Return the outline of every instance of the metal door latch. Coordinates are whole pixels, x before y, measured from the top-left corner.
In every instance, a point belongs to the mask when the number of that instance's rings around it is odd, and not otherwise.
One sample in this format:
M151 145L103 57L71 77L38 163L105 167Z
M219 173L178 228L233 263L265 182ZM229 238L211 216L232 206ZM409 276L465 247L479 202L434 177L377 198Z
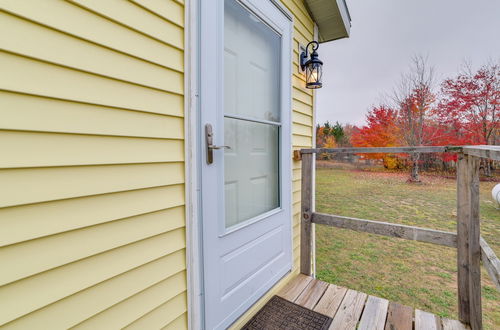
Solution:
M213 144L213 132L212 125L210 124L206 124L205 127L206 148L206 153L207 151L206 158L207 164L212 164L213 162L213 150L226 149L232 149L228 146L217 146Z

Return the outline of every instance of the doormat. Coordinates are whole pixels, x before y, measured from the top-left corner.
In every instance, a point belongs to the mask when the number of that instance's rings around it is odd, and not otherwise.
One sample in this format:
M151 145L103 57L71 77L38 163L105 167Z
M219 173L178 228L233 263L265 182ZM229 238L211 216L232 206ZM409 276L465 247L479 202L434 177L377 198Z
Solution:
M332 318L306 308L296 304L277 296L273 296L265 305L241 330L280 330L284 329L289 330L327 330L332 322Z

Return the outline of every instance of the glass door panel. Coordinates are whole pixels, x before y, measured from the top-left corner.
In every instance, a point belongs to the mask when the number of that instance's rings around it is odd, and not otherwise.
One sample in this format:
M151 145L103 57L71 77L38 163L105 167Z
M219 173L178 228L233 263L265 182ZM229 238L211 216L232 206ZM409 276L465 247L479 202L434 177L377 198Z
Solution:
M225 0L224 25L224 144L232 148L224 152L225 229L280 207L279 177L280 133L281 126L280 117L280 78L281 36L234 0Z

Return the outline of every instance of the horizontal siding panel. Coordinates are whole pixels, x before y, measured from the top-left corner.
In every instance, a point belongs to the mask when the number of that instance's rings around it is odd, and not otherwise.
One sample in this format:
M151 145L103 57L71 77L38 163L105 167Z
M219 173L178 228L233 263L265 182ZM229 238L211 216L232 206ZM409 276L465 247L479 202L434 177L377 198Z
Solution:
M310 126L294 123L292 129L293 134L305 136L310 137L312 137L312 129L314 129Z
M306 46L312 39L312 34L310 38L307 38L300 30L296 24L294 27L293 34L293 38L300 44Z
M294 147L295 146L299 146L303 148L310 148L312 145L312 138L310 137L303 136L297 135L293 135L292 138Z
M299 71L300 72L294 72L292 76L292 85L298 87L300 87L303 91L308 93L311 95L313 94L312 90L305 87L306 80L305 79L305 74Z
M4 329L38 329L40 324L50 324L51 329L67 329L76 325L81 321L104 310L109 306L118 303L122 300L127 298L162 280L163 276L166 272L161 267L167 264L164 259L130 271L119 276L110 281L107 281L87 290L66 298L14 321L6 325ZM183 271L173 276L185 279L186 273Z
M144 240L85 259L0 287L0 300L12 302L3 306L0 315L0 325L21 318L12 324L13 328L24 329L31 329L36 328L41 324L51 324L51 328L66 328L77 324L116 303L180 271L185 269L185 232L183 228ZM112 290L102 290L103 287L112 287ZM144 281L152 276L154 281ZM19 318L28 313L25 317Z
M0 247L36 238L94 225L178 206L184 205L184 185L171 186L145 189L87 197L70 199L15 207L4 208L0 209Z
M172 22L180 26L184 26L184 10L183 6L176 2L172 0L130 0L139 5Z
M298 225L294 225L292 229L292 232L293 242L297 243L297 239L300 234L300 226Z
M163 114L178 114L183 107L183 99L182 95L173 94L116 80L98 76L92 74L74 70L59 66L26 58L8 53L0 52L0 71L11 78L0 80L0 89L11 91L83 102Z
M182 93L183 77L182 73L143 61L139 61L135 58L71 36L12 15L0 12L0 21L10 29L0 29L0 41L3 50L81 70L159 89L178 93ZM30 40L30 42L19 42L19 40Z
M299 20L295 20L294 22L294 26L296 30L300 32L307 40L312 40L313 34L312 29L313 31L313 25L309 25L307 26L304 24ZM306 45L305 43L304 46Z
M293 111L292 117L292 121L295 123L297 123L311 127L311 130L313 125L312 120L313 120L311 116L295 111Z
M296 62L295 59L292 65L292 73L299 76L303 75L303 73L301 69L299 68L298 59ZM297 52L297 56L298 58L298 54ZM305 82L305 77L304 80Z
M56 167L19 169L9 169L0 171L0 181L2 185L0 192L0 207L10 206L92 195L177 184L184 183L184 163L155 163L153 164L119 165Z
M293 203L297 202L301 202L300 201L301 194L299 190L298 192L293 192L292 194L293 198L292 196L292 201Z
M310 117L312 122L312 115L313 113L312 106L299 101L300 100L293 99L292 101L292 105L293 111L298 112L302 114Z
M159 162L176 162L183 161L184 151L183 141L173 140L93 136L66 134L38 133L10 131L0 131L0 148L3 154L0 160L0 168L51 166L84 165Z
M301 207L300 203L296 203L293 205L293 209L292 214L299 214L301 211Z
M164 315L158 315L163 319L170 314L179 315L186 310L187 303L186 294L186 281L184 277L178 275L174 275L140 292L81 323L74 327L73 330L94 329L122 329L129 324L137 320L144 325L141 329L158 329L166 323L159 320L155 320L161 322L140 322L150 318L149 315L154 313L155 310L160 309ZM165 310L160 307L166 305L170 308Z
M304 9L303 5L300 7L292 0L281 0L281 1L293 14L296 20L300 20L305 26L309 26L310 31L312 32L313 21L312 20ZM302 6L303 9L301 9Z
M183 330L188 329L188 324L187 313L188 312L184 313L165 327L161 328L161 330Z
M2 0L2 6L3 10L78 37L134 56L160 65L182 71L183 69L184 56L181 50L173 48L132 30L128 29L105 18L94 14L65 1L55 0L46 0L42 1L34 0L27 1L9 0Z
M0 274L0 286L51 269L128 244L176 229L184 226L184 207L178 207L173 209L164 210L133 217L50 236L4 247L0 251L0 262L5 268Z
M178 48L182 49L184 40L183 28L172 24L148 12L128 1L118 0L108 0L104 1L100 0L67 0L71 2L88 9L97 14L108 18L118 23L138 31L156 39Z
M300 212L298 213L294 213L292 220L292 225L295 226L299 226L300 228L300 221L301 217L300 216ZM300 207L300 203L296 203L299 205Z
M0 91L0 129L53 132L123 136L180 139L184 138L184 118L143 112L125 110L82 103ZM181 115L183 109L179 107L177 115Z
M304 92L299 88L294 86L292 92L293 99L297 100L309 106L312 113L312 103L313 105L312 99L312 95L310 95Z
M292 78L293 84L293 86L302 92L312 97L313 93L311 89L307 89L305 86L305 81L302 81L304 80L298 78L294 75Z
M301 162L299 161L293 161L292 166L293 170L297 170L296 169L300 171L301 169ZM299 146L295 146L293 147L300 151L302 148Z
M187 311L187 300L186 293L182 293L171 300L165 303L131 324L123 328L124 329L130 330L134 329L138 330L149 329L159 329L169 324L174 321L183 314ZM175 329L177 330L184 329L180 327Z

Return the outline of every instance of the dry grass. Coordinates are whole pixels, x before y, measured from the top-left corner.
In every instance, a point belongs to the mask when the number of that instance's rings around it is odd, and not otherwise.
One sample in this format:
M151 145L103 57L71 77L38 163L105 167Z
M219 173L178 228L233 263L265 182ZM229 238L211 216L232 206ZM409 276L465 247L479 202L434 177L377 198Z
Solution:
M321 226L316 227L316 254L317 274L320 279L425 310L447 317L457 318L456 275L456 251L450 248ZM430 228L451 231L456 231L456 184L455 180L432 176L423 176L423 184L416 185L406 183L407 175L403 173L382 173L335 169L318 169L316 179L316 211L321 212ZM495 183L489 182L481 182L481 233L496 253L500 256L500 212L492 201L490 192ZM500 294L490 280L483 267L482 277L483 287L483 319L486 329L500 329Z

